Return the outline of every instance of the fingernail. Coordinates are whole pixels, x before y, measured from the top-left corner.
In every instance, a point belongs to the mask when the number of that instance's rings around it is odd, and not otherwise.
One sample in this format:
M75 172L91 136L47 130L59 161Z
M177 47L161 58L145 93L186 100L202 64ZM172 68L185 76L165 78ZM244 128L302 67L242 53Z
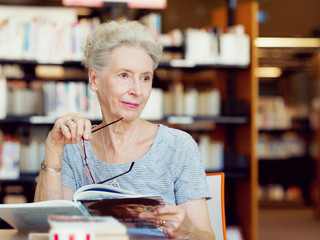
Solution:
M91 135L92 134L86 133L84 136L85 139L90 139Z
M87 136L90 141L92 138L92 134L90 132Z

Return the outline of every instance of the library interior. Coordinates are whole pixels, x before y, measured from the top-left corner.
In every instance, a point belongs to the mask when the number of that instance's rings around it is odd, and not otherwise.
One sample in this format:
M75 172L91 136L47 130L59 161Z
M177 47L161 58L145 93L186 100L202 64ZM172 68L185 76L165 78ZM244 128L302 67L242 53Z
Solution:
M237 240L319 239L320 233L320 7L320 0L301 1L297 0L136 0L0 0L0 204L33 202L36 184L45 154L45 144L47 136L57 118L71 112L76 112L85 116L94 124L99 124L102 118L98 98L89 88L87 71L82 64L83 48L86 38L103 22L122 19L137 20L149 28L164 47L159 67L155 70L151 95L141 117L151 122L183 130L191 135L198 145L206 174L223 172L225 176L224 191L224 218L226 226L226 238L220 239Z

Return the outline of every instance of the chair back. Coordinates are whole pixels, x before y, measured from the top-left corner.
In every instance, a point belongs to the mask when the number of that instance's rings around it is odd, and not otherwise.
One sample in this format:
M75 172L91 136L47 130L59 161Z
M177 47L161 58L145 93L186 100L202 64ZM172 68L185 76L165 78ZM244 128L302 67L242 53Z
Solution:
M212 194L212 199L208 200L207 202L209 214L210 219L212 228L215 234L215 239L218 240L227 240L226 233L225 208L225 201L224 196L225 198L224 189L225 175L221 172L217 173L210 173L206 175L207 177L207 181L210 193Z

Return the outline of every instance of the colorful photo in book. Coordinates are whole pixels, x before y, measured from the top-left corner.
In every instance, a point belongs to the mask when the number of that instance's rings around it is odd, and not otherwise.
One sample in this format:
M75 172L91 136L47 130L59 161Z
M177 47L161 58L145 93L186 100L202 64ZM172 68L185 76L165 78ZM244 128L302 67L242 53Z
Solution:
M164 205L162 198L154 197L141 197L137 198L132 198L110 199L86 200L81 200L82 203L87 209L92 216L113 216L121 222L128 228L157 228L150 223L151 222L142 221L138 216L140 212L145 212L152 211L157 208Z

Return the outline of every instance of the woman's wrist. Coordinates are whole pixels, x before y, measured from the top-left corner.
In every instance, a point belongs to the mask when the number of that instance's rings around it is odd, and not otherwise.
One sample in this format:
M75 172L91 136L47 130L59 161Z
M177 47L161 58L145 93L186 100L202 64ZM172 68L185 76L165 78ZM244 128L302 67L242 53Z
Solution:
M62 172L62 168L61 167L59 168L52 168L46 165L45 160L41 163L41 170L42 170L49 173L60 173Z
M193 233L192 239L197 240L215 240L215 234L213 232L209 232L204 230L199 230L201 229L197 228L196 229Z
M61 146L61 145L53 143L50 139L50 136L48 136L47 140L46 138L45 149L45 158L43 162L42 163L48 167L51 168L56 169L60 169L62 165L62 157L63 153L64 145Z
M52 132L50 132L47 137L46 140L45 145L46 143L46 148L55 152L59 151L63 151L63 150L65 146L65 144L57 143L59 142L55 141L54 137L52 136Z
M48 136L46 139L45 143L46 151L51 151L49 152L55 153L62 154L63 150L65 146L65 144L60 144L53 140L55 139L51 136L51 134L50 132Z

